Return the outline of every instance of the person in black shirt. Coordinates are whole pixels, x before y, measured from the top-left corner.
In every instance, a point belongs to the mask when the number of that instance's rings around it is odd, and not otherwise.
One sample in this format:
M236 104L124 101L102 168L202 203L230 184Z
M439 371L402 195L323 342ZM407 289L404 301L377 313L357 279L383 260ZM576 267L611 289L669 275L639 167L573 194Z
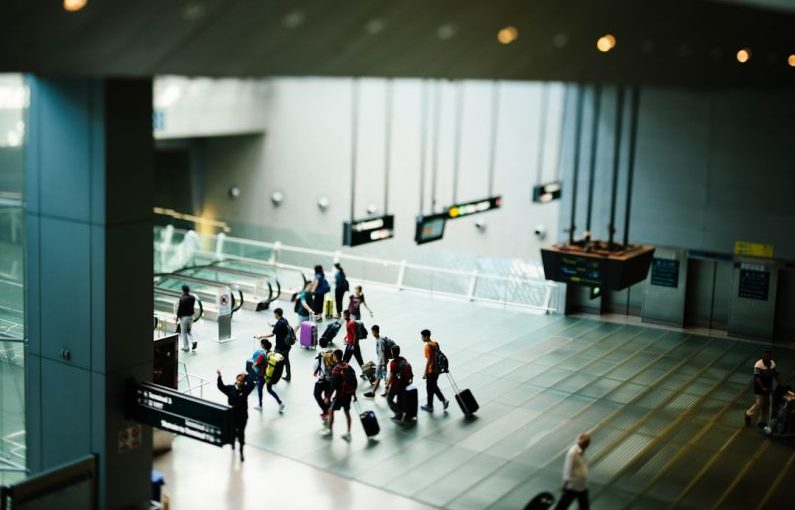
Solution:
M180 331L180 338L182 342L182 350L186 352L189 351L189 336L192 343L192 349L195 351L197 347L197 342L192 334L192 326L194 313L195 297L190 294L190 288L186 285L182 285L182 291L183 293L179 300L177 312L177 321Z
M289 383L291 376L291 371L289 357L291 346L288 341L289 331L290 326L286 318L283 317L283 310L280 308L275 308L274 315L276 321L273 325L273 329L271 333L262 335L255 337L261 340L266 338L275 337L274 351L280 354L284 357L285 377L282 378Z
M248 420L248 405L247 401L248 397L255 387L255 384L252 378L248 378L246 373L239 373L236 377L235 384L231 385L224 385L220 368L217 372L217 388L228 397L228 405L232 407L233 422L235 430L235 438L232 443L232 449L234 450L234 441L236 438L240 446L240 461L244 461L245 428Z

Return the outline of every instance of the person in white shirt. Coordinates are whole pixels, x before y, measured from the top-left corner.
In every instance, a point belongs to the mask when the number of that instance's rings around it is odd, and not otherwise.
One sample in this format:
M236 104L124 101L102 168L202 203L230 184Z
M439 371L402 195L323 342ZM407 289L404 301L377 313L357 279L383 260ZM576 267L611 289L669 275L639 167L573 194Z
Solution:
M578 436L577 443L570 448L566 456L564 464L562 489L563 493L555 509L556 510L564 510L568 508L572 502L576 499L580 510L589 510L589 499L587 485L588 470L586 461L583 455L590 443L590 434L583 433Z
M774 387L774 383L781 385L775 361L772 360L772 352L768 350L763 353L762 358L757 361L754 366L754 387L755 399L754 404L745 412L745 422L746 426L751 426L755 420L758 427L765 427L768 421L770 412L769 405L770 396Z

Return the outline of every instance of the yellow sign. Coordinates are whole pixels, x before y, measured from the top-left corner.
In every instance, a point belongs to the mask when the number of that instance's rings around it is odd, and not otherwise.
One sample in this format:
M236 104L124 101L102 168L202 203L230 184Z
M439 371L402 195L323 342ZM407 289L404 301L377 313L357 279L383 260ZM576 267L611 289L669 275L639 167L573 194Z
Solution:
M741 241L735 241L734 253L737 255L754 257L765 258L773 258L774 252L774 245Z

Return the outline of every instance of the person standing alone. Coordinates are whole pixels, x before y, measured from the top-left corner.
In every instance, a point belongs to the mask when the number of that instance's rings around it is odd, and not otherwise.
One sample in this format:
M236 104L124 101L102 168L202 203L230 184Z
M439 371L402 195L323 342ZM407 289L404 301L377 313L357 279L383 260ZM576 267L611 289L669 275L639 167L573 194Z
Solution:
M762 358L757 361L754 366L754 387L755 399L754 404L745 412L745 420L746 426L751 426L754 419L757 419L757 426L762 427L766 426L769 416L769 401L774 382L780 385L780 382L776 364L772 359L772 354L769 350L764 352Z
M564 464L562 489L563 493L560 500L554 510L566 510L576 498L580 510L589 510L589 498L587 486L588 469L587 464L583 455L590 443L590 434L583 433L578 436L577 443L570 448L567 453Z
M234 435L239 444L240 450L240 461L244 461L245 430L248 418L248 404L247 400L255 385L254 379L247 377L247 373L241 373L236 376L235 383L231 385L224 385L221 372L219 368L217 371L217 387L223 394L227 396L228 404L232 409L232 418L234 429ZM233 438L232 448L234 451L235 445Z
M425 329L421 331L421 339L425 344L424 351L424 355L426 359L425 371L423 377L426 381L427 399L427 404L421 407L424 411L433 412L433 400L435 394L442 403L445 410L449 407L449 402L444 396L438 386L438 379L440 374L436 360L436 355L439 350L439 346L437 342L431 339L431 333L429 329Z
M197 342L192 334L192 327L195 303L195 297L190 294L190 288L186 285L182 285L182 295L179 300L177 311L177 322L181 331L179 332L182 345L182 350L186 352L190 350L191 343L192 341L192 349L195 351L197 347Z
M335 297L336 313L335 318L339 319L342 313L343 301L345 293L349 291L350 285L344 270L338 262L334 264L336 271L334 275L335 285Z

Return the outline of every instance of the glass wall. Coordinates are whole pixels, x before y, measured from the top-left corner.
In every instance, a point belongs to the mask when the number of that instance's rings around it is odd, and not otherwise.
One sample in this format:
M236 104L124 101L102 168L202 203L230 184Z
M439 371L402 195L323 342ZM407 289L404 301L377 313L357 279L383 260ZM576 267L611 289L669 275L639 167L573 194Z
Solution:
M23 224L23 200L25 123L29 99L29 93L22 74L0 74L0 484L13 483L24 476L25 459L24 412L24 349Z

